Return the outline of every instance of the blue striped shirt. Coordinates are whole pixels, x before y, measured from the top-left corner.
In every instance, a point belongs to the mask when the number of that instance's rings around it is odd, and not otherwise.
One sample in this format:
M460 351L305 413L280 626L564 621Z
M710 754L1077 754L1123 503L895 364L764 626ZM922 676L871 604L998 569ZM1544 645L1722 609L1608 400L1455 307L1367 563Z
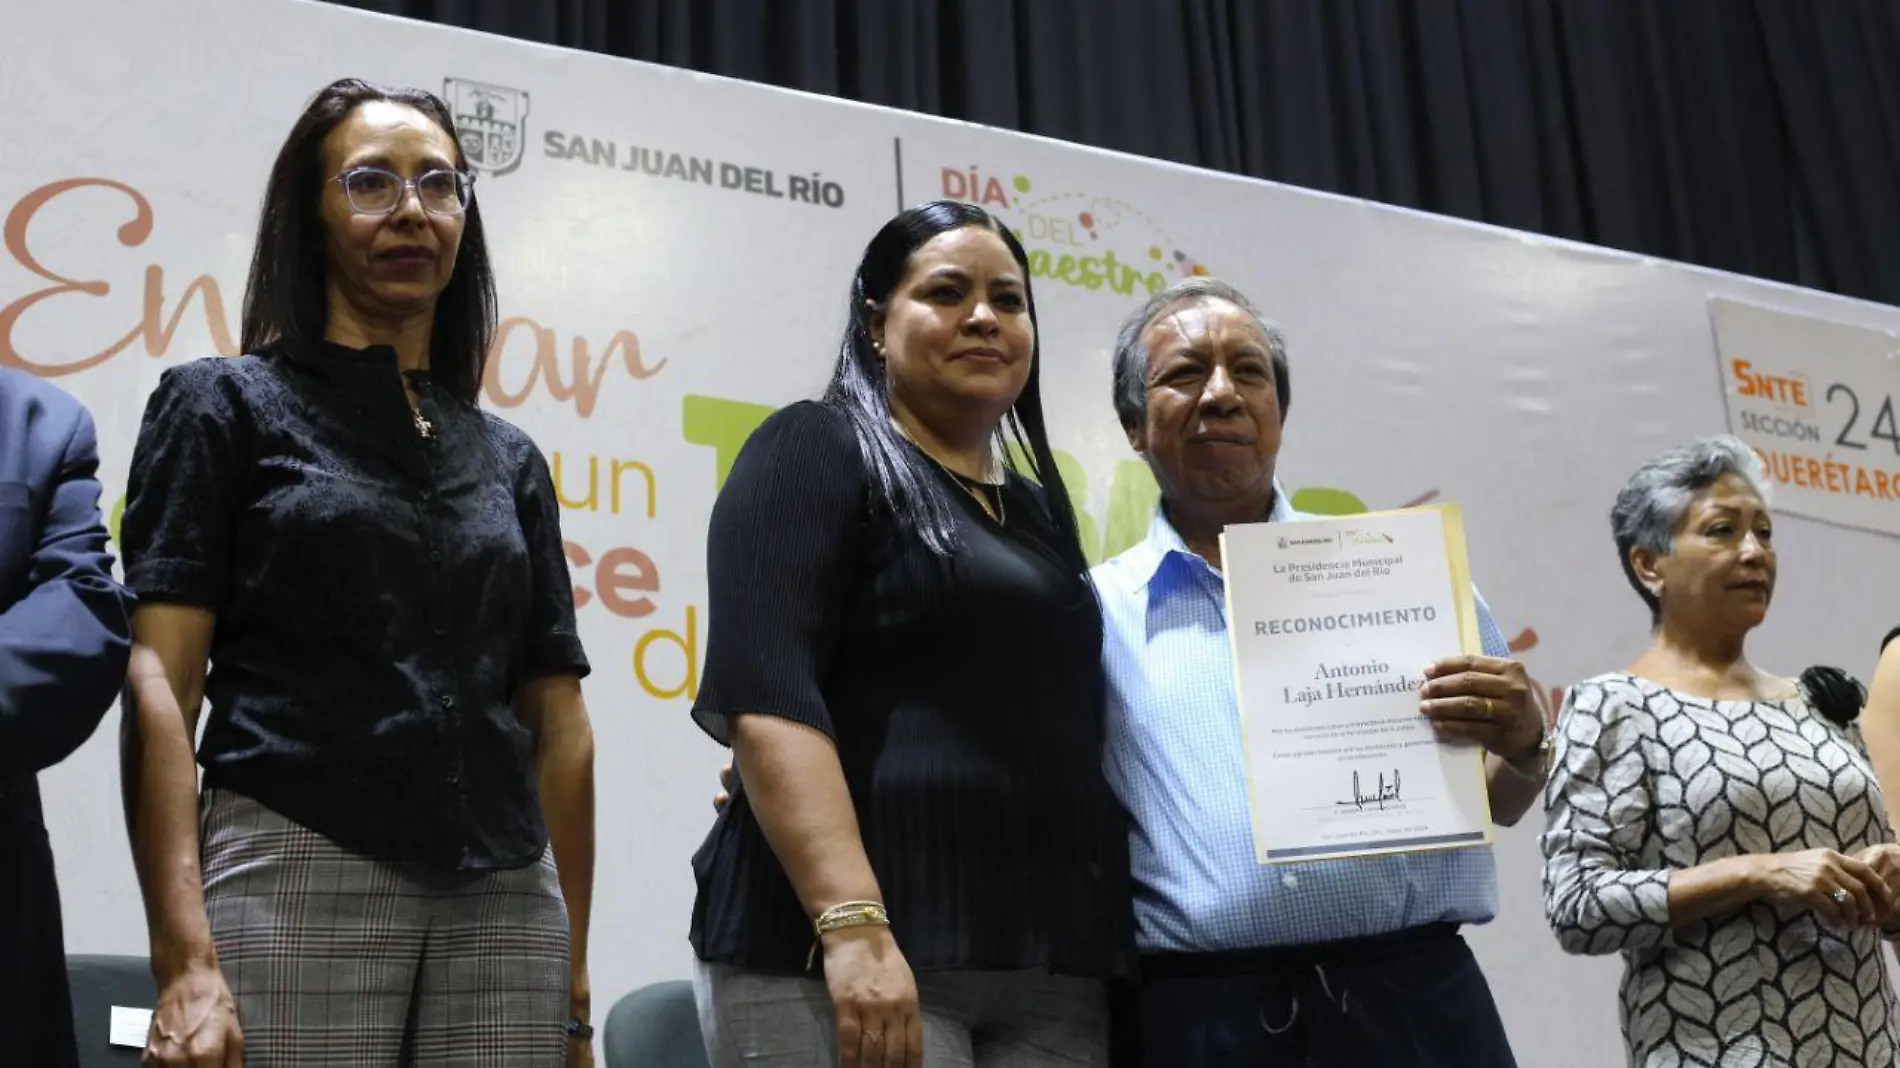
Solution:
M1138 944L1143 952L1211 952L1319 942L1388 933L1437 921L1485 923L1497 913L1497 885L1492 850L1483 847L1270 866L1255 861L1222 575L1189 549L1159 509L1144 542L1093 569L1105 616L1104 668L1108 679L1106 774L1132 818L1130 841ZM1502 633L1481 598L1477 608L1484 648L1492 656L1509 656ZM1272 522L1314 518L1294 511L1276 483Z

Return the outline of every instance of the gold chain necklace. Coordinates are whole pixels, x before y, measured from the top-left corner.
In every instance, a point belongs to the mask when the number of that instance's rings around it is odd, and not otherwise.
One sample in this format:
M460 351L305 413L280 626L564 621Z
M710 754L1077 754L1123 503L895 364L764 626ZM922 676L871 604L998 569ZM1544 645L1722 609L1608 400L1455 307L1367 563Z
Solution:
M973 497L990 517L1000 526L1006 525L1006 508L1001 485L980 483L967 479L949 468L934 457L929 457L944 470L967 492ZM993 506L989 497L978 489L978 485L989 485L995 490L995 497Z
M928 459L950 477L975 500L988 516L1000 526L1006 525L1006 508L1001 485L981 482L959 474L910 434L900 421L893 419L891 424ZM978 490L978 485L992 485L995 490L994 505L988 496Z

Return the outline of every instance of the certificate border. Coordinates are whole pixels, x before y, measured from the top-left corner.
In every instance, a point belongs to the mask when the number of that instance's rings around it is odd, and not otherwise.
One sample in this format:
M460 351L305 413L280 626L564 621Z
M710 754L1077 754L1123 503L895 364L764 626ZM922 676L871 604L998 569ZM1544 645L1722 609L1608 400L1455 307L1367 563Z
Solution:
M1465 834L1399 838L1355 844L1351 851L1342 851L1333 846L1309 846L1273 849L1268 851L1266 863L1271 864L1311 860L1339 859L1360 856L1385 855L1397 852L1418 852L1467 847L1491 843L1489 820L1484 831Z

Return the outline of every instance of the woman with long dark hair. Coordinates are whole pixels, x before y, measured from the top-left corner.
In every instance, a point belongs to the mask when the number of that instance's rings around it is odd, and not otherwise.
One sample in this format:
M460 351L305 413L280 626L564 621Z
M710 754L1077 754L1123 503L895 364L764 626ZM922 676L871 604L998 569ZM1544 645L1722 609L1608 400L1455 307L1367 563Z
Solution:
M494 289L474 187L447 108L433 94L345 79L321 90L289 133L270 175L244 307L243 357L202 359L166 370L146 409L132 464L122 533L127 579L139 599L122 756L128 825L148 913L157 996L147 1061L165 1066L443 1065L543 1068L588 1062L586 941L593 863L592 737L579 683L589 668L578 639L553 487L544 458L525 434L476 406L495 318ZM198 712L207 700L211 711L195 760L206 769L201 798L193 764Z
M977 206L939 200L899 213L869 243L852 285L845 338L824 400L796 404L767 419L742 450L714 509L708 543L711 632L695 720L736 754L735 790L694 862L700 888L692 923L703 1029L714 1064L920 1065L1014 1065L1107 1063L1106 978L1124 973L1133 957L1125 818L1102 777L1101 624L1072 510L1050 449L1039 396L1041 366L1027 255L1009 230Z

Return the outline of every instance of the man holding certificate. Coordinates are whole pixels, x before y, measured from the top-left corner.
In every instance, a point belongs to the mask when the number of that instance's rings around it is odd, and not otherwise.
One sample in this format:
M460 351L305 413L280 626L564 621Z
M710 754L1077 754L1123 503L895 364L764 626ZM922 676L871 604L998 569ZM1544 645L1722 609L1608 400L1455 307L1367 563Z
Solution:
M1283 1064L1489 1067L1515 1064L1486 982L1456 928L1493 919L1498 903L1488 821L1511 824L1539 797L1550 749L1540 700L1463 571L1462 532L1449 509L1303 523L1275 482L1275 467L1290 391L1284 338L1233 288L1197 277L1158 294L1123 325L1115 357L1115 404L1132 446L1149 462L1163 496L1147 540L1094 570L1104 611L1109 779L1131 814L1137 936L1143 955L1138 1021L1146 1063L1215 1068ZM1223 531L1238 575L1230 592L1223 570ZM1249 783L1249 761L1274 779Z

